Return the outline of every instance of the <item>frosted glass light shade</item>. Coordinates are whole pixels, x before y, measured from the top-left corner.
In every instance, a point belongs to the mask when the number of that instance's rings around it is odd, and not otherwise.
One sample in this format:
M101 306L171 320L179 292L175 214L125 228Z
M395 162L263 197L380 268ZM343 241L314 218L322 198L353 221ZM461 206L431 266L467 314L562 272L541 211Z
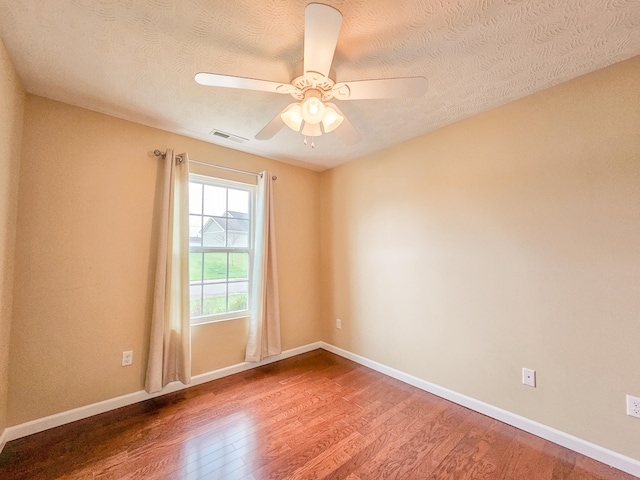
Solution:
M293 103L286 108L281 114L281 118L286 125L290 128L295 131L299 131L303 120L302 111L301 105L297 103Z
M307 95L301 106L302 110L302 116L305 122L311 124L319 124L324 117L325 107L318 94L312 91L307 94Z
M325 133L329 133L331 132L340 126L344 119L344 117L338 113L337 113L335 109L330 106L326 106L323 118L322 119L322 123Z
M318 137L322 135L322 131L319 124L314 124L306 123L305 121L305 124L302 130L302 134L306 136L313 137Z

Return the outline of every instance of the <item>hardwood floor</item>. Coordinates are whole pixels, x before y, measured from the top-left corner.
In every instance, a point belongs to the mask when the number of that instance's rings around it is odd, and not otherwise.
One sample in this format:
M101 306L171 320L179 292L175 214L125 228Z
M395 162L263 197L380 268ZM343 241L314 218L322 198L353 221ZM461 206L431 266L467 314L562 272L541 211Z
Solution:
M630 480L636 478L566 449L459 406L327 352L318 350L296 357L9 442L0 456L0 479L252 479L423 479Z

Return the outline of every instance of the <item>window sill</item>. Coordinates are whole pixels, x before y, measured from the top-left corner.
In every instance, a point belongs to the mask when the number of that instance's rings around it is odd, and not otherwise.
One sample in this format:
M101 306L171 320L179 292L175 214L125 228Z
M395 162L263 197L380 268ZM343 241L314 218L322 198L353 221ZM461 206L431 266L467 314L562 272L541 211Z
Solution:
M206 324L223 322L235 320L245 319L250 317L249 312L238 312L238 315L225 316L221 318L216 316L200 317L195 321L192 318L191 323L191 327L193 327Z

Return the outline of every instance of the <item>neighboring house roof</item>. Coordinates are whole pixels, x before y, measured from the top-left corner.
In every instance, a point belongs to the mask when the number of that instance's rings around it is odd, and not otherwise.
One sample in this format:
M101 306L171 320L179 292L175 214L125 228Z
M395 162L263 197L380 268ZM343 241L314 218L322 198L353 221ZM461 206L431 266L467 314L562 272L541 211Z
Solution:
M247 221L249 217L247 213L228 211L224 215L224 217L210 217L203 227L202 233L212 233L225 231L225 230L231 233L249 233L249 222Z
M248 213L232 211L229 211L225 212L226 216L238 219L243 219L247 220L249 219L249 215Z

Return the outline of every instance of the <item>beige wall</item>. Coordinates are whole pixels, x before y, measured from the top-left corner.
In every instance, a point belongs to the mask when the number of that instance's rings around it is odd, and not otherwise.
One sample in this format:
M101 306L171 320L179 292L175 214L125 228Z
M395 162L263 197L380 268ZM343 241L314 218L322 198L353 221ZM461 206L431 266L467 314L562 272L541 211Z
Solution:
M26 104L18 215L14 308L9 385L9 425L14 425L142 389L148 343L151 289L156 244L153 235L156 228L154 207L160 160L148 154L155 148L189 152L191 158L253 171L269 168L278 176L275 193L280 280L283 348L288 349L316 341L320 338L319 301L319 197L319 173L245 154L60 103L29 95ZM193 328L193 375L244 361L246 322L230 321ZM134 364L130 367L120 367L122 350L134 350Z
M155 148L188 151L192 158L255 171L269 168L279 177L276 188L283 349L322 340L640 460L638 420L624 414L624 394L640 395L640 324L637 317L640 306L640 88L637 84L640 60L636 58L322 174L260 158L33 96L25 96L4 48L0 43L0 263L0 429L142 389L147 349L159 160L147 154ZM193 374L199 374L243 361L247 322L231 321L193 327ZM538 389L520 385L520 369L524 366L538 370ZM121 351L134 349L134 366L120 367ZM344 321L341 331L333 328L336 316Z
M322 174L323 225L323 339L342 348L640 460L640 420L625 415L625 394L640 394L640 57L624 62ZM537 369L538 388L521 386L521 367ZM335 329L335 318L342 319L342 330Z
M8 374L13 282L16 221L18 193L18 179L20 163L20 153L25 94L3 43L0 38L0 438L7 422Z

